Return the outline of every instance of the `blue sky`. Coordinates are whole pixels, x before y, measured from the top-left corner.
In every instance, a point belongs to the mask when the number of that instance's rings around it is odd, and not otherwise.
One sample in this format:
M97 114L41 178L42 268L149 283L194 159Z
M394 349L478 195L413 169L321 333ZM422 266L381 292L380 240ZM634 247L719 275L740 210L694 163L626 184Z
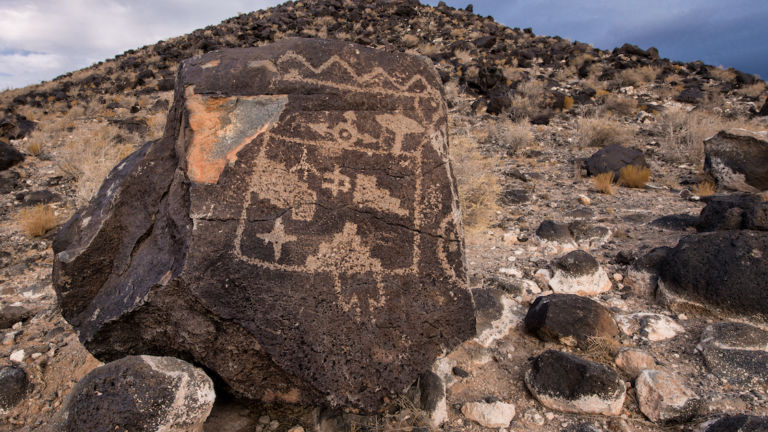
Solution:
M497 22L513 27L532 27L537 35L555 35L592 44L597 48L610 49L627 41L645 48L656 45L663 57L683 61L702 60L708 64L730 66L768 78L768 32L764 30L768 21L768 0L581 0L477 0L473 2L475 13L493 16ZM36 83L114 56L126 50L153 43L219 22L240 12L248 12L279 4L274 0L109 0L0 0L0 90ZM450 6L464 8L468 2L446 1ZM435 6L437 0L421 0Z

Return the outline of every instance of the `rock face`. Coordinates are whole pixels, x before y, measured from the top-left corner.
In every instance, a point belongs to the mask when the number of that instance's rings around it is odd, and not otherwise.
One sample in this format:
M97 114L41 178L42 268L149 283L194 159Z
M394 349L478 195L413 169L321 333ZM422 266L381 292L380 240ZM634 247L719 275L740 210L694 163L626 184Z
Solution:
M768 190L768 132L753 132L742 129L730 129L722 131L705 141L705 170L715 178L720 186L737 191L750 192Z
M6 141L1 139L0 140L0 171L5 170L23 161L25 156L17 150Z
M660 277L658 293L668 304L674 305L680 303L703 306L730 315L744 315L756 320L765 321L768 317L768 299L765 288L768 277L768 232L747 230L738 230L695 234L681 239L679 243L667 253L660 267Z
M23 400L27 392L29 385L28 378L24 370L19 367L13 366L0 367L0 412L13 407Z
M666 423L685 421L690 420L697 412L699 401L694 393L674 375L660 370L646 370L640 374L635 383L640 410L652 421Z
M534 359L525 375L525 383L536 399L548 408L566 412L611 415L619 415L626 395L624 383L615 371L606 366L583 359L574 355L549 349Z
M441 353L474 335L475 323L471 296L466 287L463 240L455 186L447 154L447 124L440 79L426 58L388 53L338 41L286 39L265 47L217 51L186 61L180 68L174 103L163 139L147 144L114 169L89 207L77 213L62 229L55 242L54 282L65 319L74 325L86 347L100 359L109 360L131 353L159 353L187 358L214 371L238 395L259 400L353 406L370 412L379 409L387 396L404 391Z
M588 298L570 294L552 294L552 295L537 297L529 309L524 320L526 331L533 333L543 341L556 341L571 346L579 346L586 349L589 345L591 338L612 338L618 335L618 327L608 309L595 301Z
M768 417L764 417L747 415L728 415L712 421L707 422L698 429L703 432L762 432L768 430Z
M156 431L182 432L193 431L202 431L202 425L210 413L215 397L212 380L202 371L183 361L171 357L129 356L93 370L74 387L64 408L66 414L61 430L69 432L107 430Z
M587 159L586 164L588 175L593 176L602 173L609 172L613 172L615 179L619 179L619 173L622 168L628 165L634 165L640 167L648 167L642 151L635 149L629 148L616 144L612 144L599 150Z
M726 379L729 383L737 385L765 385L768 381L768 332L759 328L741 322L719 322L710 325L702 332L701 341L697 348L702 354L709 370L719 377Z

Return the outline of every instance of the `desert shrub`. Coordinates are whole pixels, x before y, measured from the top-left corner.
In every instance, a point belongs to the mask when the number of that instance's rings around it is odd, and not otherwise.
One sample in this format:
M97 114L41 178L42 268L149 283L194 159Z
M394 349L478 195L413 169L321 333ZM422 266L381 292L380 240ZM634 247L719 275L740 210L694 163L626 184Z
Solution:
M495 217L498 206L497 202L501 189L497 176L493 171L495 164L490 158L484 156L477 147L477 142L467 136L456 136L451 141L450 152L452 164L458 187L459 199L462 210L464 227L469 232L476 232L488 227Z
M704 162L704 146L703 141L717 132L722 123L717 117L699 112L688 112L682 109L671 108L663 112L658 123L663 137L662 154L665 158L674 162L700 164Z
M604 172L606 173L601 173L593 177L592 178L593 185L598 192L606 194L613 194L613 189L612 185L614 178L613 172Z
M734 82L736 79L736 74L732 68L726 69L720 66L710 69L710 74L716 79L723 82Z
M432 56L440 54L442 52L440 46L433 44L419 44L417 50L420 54L427 56Z
M454 51L454 55L459 62L459 63L464 64L468 64L473 62L473 58L470 52L466 50L458 49Z
M573 108L574 104L574 98L571 96L567 95L564 97L563 104L563 111L567 111Z
M583 117L578 120L577 126L578 142L581 147L604 147L613 144L618 144L625 145L632 140L632 134L628 126L611 119L603 117Z
M116 126L99 122L95 122L77 128L69 135L65 139L64 145L59 148L56 159L59 170L65 175L75 180L78 204L84 204L93 196L111 169L121 160L131 153L138 145L138 141L128 141L118 144L115 139L121 133Z
M502 121L492 125L489 128L488 138L490 142L507 150L507 155L513 155L519 149L527 147L532 144L534 138L530 125L526 120L514 122L508 121Z
M699 197L703 197L713 195L716 191L716 187L714 183L707 180L694 185L692 188L692 192Z
M659 72L659 69L651 66L642 66L642 67L626 69L622 70L617 76L617 81L624 86L634 86L640 84L652 82L655 80Z
M24 147L27 154L34 156L38 156L42 153L44 146L43 140L38 139L30 140L28 139Z
M16 217L17 223L26 234L31 237L38 237L43 235L58 224L58 219L55 214L54 209L49 205L45 204L41 204L36 206L27 208L22 208L18 213Z
M621 168L619 172L619 178L618 182L623 185L632 188L643 188L650 178L650 169L647 167L643 167L632 165L628 165Z
M527 97L520 95L513 95L510 100L510 105L509 109L511 117L516 120L523 120L531 117L537 113L537 107Z
M544 83L540 81L536 80L528 80L519 84L517 88L517 92L529 99L533 105L540 106L544 99L545 93Z
M636 112L638 104L634 98L617 95L609 94L604 97L604 107L608 110L621 115L630 115Z
M403 36L402 37L402 41L404 45L408 48L415 48L419 43L419 38L415 35L411 34L407 34Z
M765 92L766 88L766 82L760 81L753 84L745 86L738 90L737 89L737 93L750 98L757 98Z
M604 172L592 177L592 181L593 185L598 192L606 194L613 194L613 184L615 177L613 172Z

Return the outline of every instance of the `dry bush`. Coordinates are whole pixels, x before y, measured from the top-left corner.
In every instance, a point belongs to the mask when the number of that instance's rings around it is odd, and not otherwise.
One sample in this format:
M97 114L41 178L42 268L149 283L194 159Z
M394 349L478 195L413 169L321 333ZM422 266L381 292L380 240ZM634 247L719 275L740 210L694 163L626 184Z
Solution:
M614 178L613 172L608 172L604 173L600 173L592 178L593 185L598 192L606 194L613 194L613 189L612 185Z
M737 93L750 98L757 98L765 92L766 88L766 82L760 81L753 84L745 86L737 90Z
M737 76L733 69L731 68L726 69L720 66L710 69L710 74L716 79L723 82L734 82Z
M530 124L526 120L514 122L506 121L499 122L489 128L488 138L493 143L506 149L507 155L512 155L522 148L526 148L532 144L534 139Z
M697 184L692 187L692 193L700 197L703 197L713 195L716 191L716 185L712 182L707 180Z
M624 124L608 118L600 117L583 117L578 120L577 127L578 141L581 147L604 147L613 144L618 144L625 145L632 140L632 133L629 127Z
M574 58L569 61L569 65L573 67L574 69L578 70L583 66L585 62L594 60L593 54L583 53Z
M575 102L573 97L568 95L567 94L564 98L563 103L563 111L567 111L573 108Z
M587 342L586 353L588 357L595 361L602 363L612 365L616 355L621 347L621 344L616 339L607 337L595 336L589 336Z
M42 153L44 146L42 140L30 140L28 139L24 147L26 153L33 156L38 156Z
M525 81L518 85L517 90L518 92L529 99L533 105L540 106L544 99L545 93L544 83L537 80L533 79L531 80Z
M608 110L621 115L631 115L637 111L638 103L634 98L611 94L609 94L604 97L604 107Z
M537 106L532 103L531 100L524 96L520 95L515 95L511 97L510 109L509 109L511 117L516 120L524 120L531 117L537 113Z
M456 136L451 140L450 153L454 172L458 186L459 198L463 214L463 221L465 229L470 233L479 231L490 226L495 217L498 207L497 200L501 192L501 187L497 177L493 170L495 163L491 159L484 156L477 147L476 141L467 136Z
M682 163L692 163L696 165L703 163L704 157L704 146L703 141L716 133L722 125L722 121L715 116L699 112L688 112L682 109L671 108L663 112L658 121L664 141L662 148L662 153L666 159Z
M632 188L643 188L649 180L651 173L649 168L632 165L628 165L621 168L619 172L619 178L618 182L623 185Z
M417 46L417 51L421 54L429 57L437 55L441 53L442 51L440 46L433 44L421 44Z
M51 229L57 226L58 221L53 208L49 205L41 204L33 207L21 209L16 216L16 220L18 224L25 233L31 237L38 237L43 235Z
M121 144L115 142L115 137L122 134L116 126L99 122L95 122L77 128L69 135L65 139L64 145L59 149L56 159L59 170L67 176L75 180L78 204L84 204L93 196L111 169L121 160L131 153L138 145L139 141L127 141Z
M641 67L622 70L617 76L617 81L624 86L634 86L640 84L652 82L655 80L659 72L659 69L651 66L643 66Z
M502 73L504 77L508 82L512 82L521 81L524 77L524 71L521 69L514 66L507 65L502 67ZM512 59L515 64L517 63L517 59Z
M454 55L460 64L467 64L472 63L474 59L469 51L460 49L458 49L454 51Z
M419 38L415 35L411 34L407 34L402 36L402 41L404 45L408 48L415 48L419 43Z

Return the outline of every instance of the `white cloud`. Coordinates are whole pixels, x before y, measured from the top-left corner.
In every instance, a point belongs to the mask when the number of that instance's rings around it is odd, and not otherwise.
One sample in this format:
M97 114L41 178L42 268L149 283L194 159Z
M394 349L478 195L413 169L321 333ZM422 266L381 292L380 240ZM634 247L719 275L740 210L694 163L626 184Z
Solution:
M172 37L188 33L196 29L215 24L240 12L248 12L277 4L279 0L218 0L214 2L203 0L172 0L162 1L140 0L4 0L0 4L0 88L17 87L51 79L60 74L88 66L94 62L112 57L125 51ZM1 54L10 50L12 54Z

